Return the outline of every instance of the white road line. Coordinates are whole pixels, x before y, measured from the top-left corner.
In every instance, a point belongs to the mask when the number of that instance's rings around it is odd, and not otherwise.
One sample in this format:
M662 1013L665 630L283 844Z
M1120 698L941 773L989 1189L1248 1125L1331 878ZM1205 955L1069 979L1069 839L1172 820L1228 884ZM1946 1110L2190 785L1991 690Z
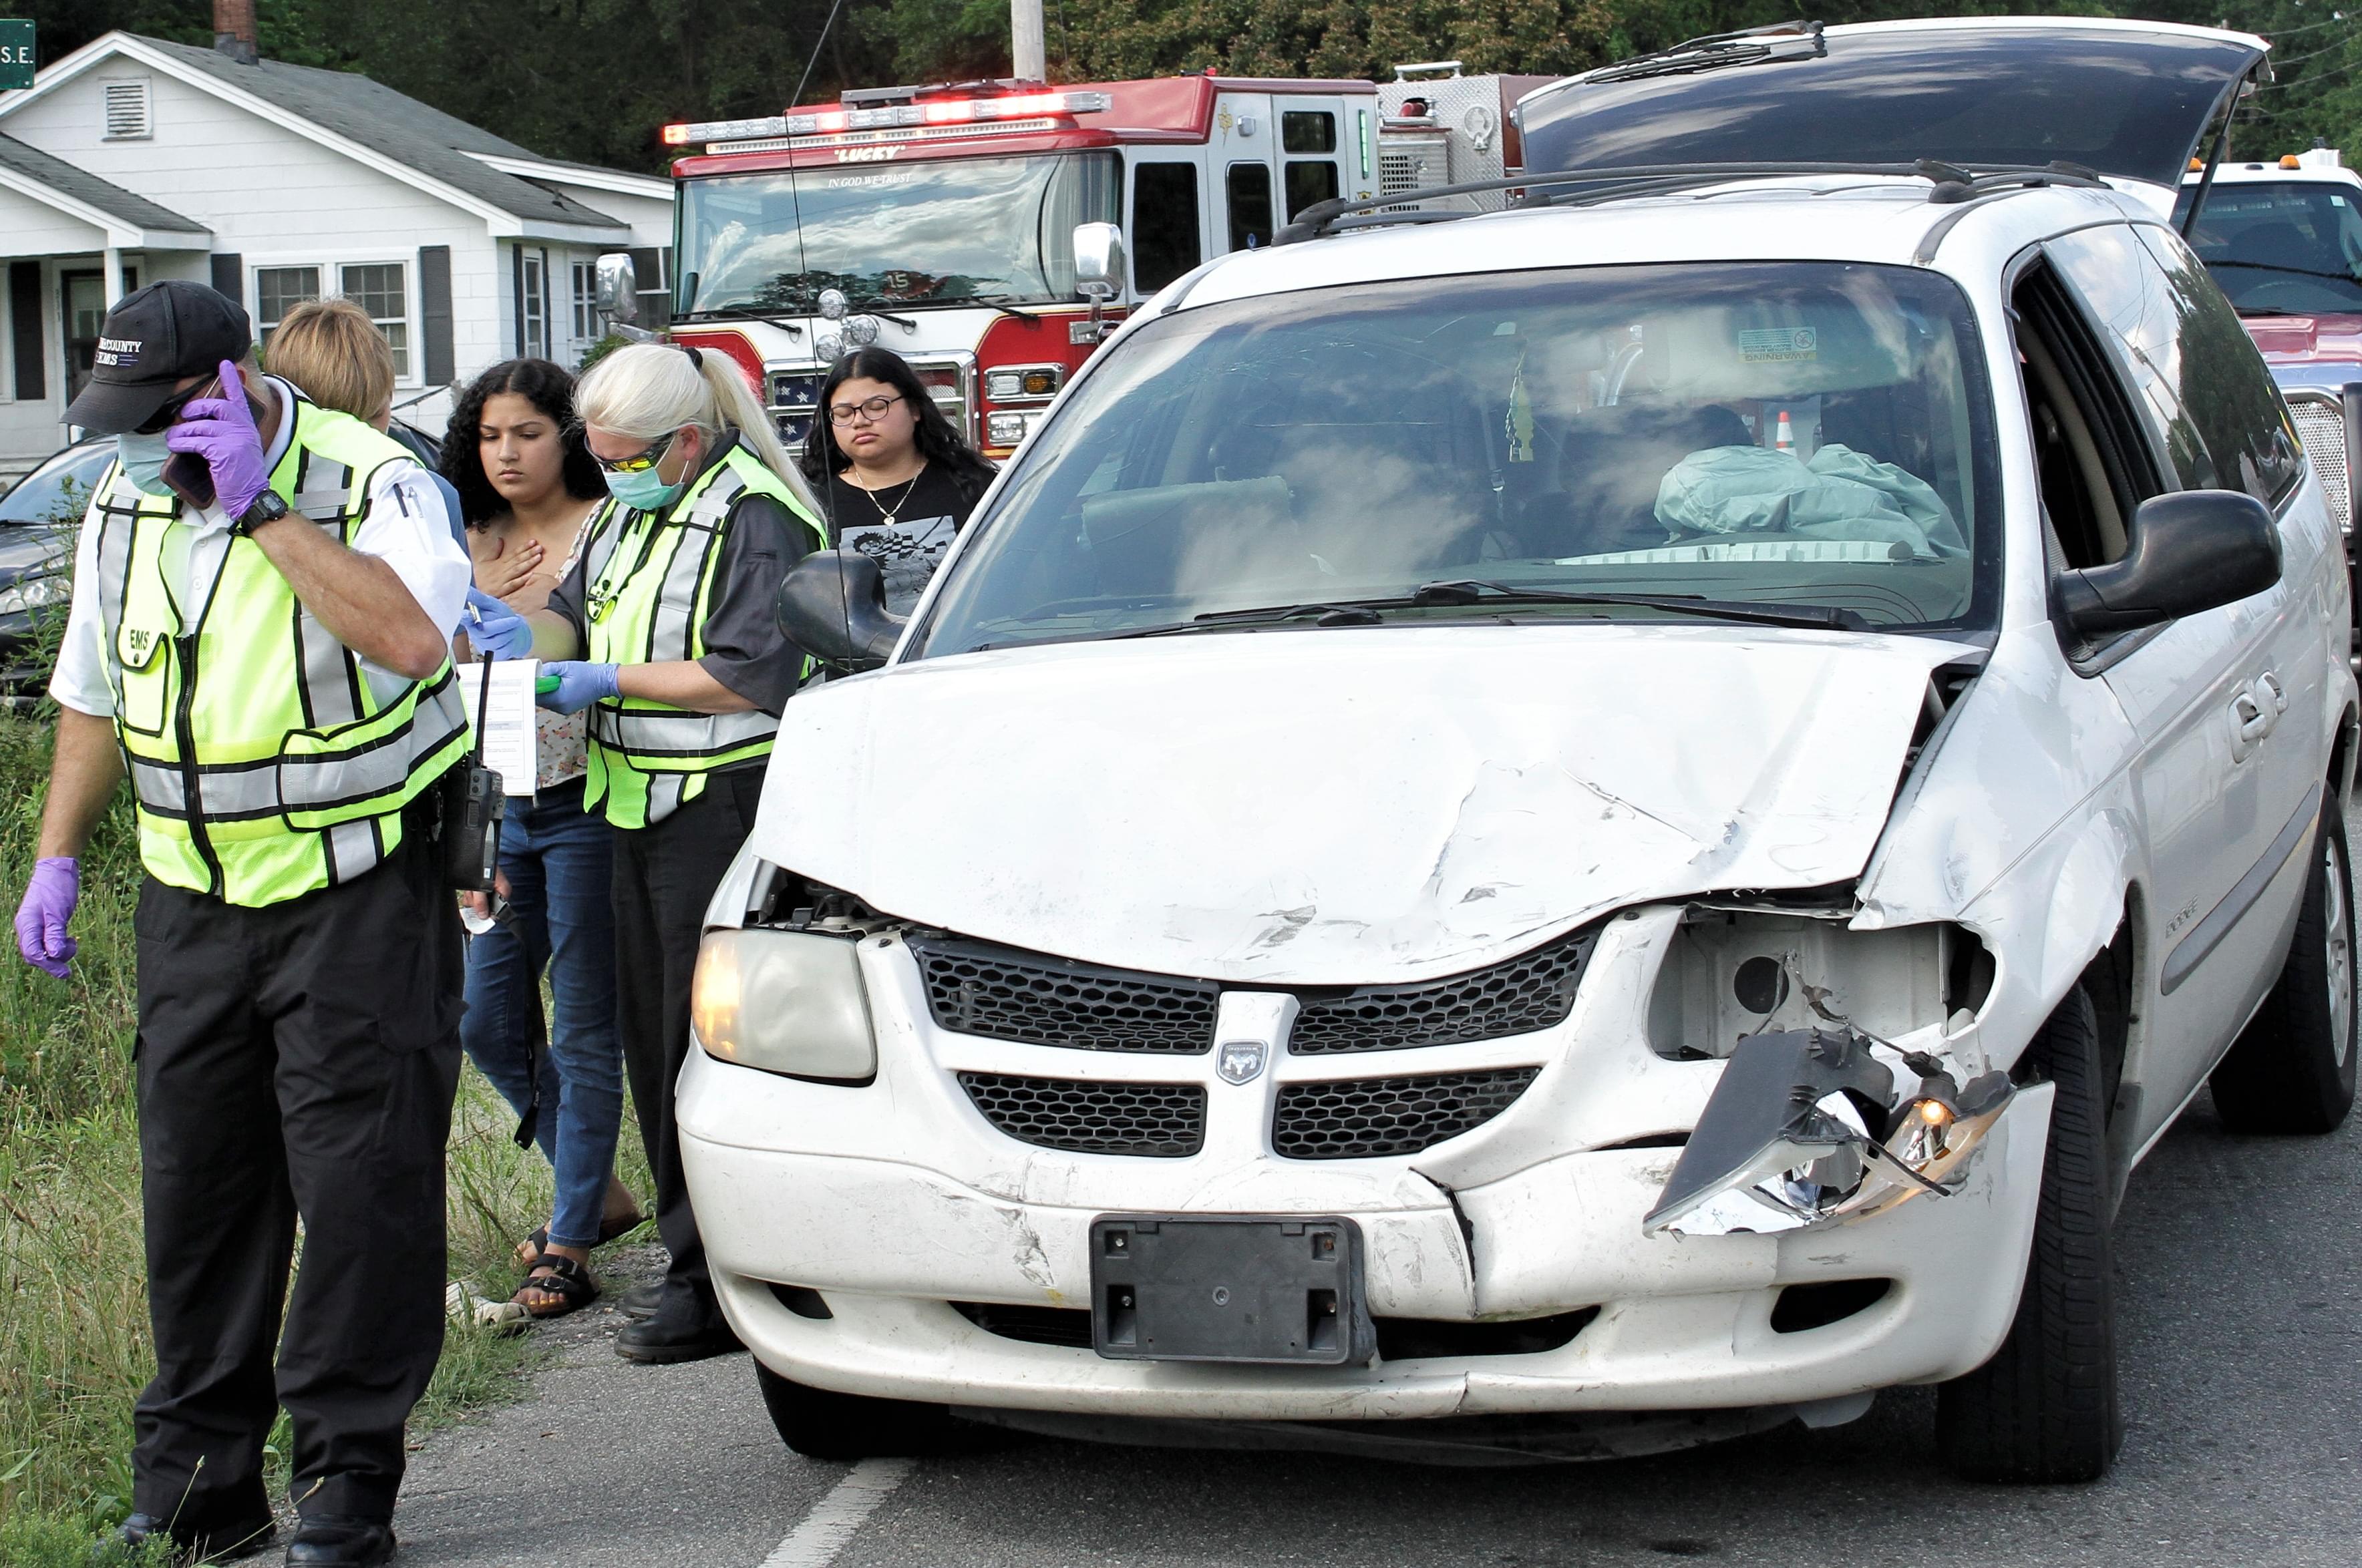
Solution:
M827 1568L867 1518L914 1471L917 1462L907 1458L862 1460L821 1500L764 1561L759 1568Z

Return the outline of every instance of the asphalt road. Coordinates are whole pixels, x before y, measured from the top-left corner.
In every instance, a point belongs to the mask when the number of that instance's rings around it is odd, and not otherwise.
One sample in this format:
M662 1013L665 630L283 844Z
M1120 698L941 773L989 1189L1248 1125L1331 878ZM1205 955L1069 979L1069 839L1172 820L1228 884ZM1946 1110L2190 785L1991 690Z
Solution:
M1033 1440L990 1455L863 1468L806 1461L786 1453L769 1431L744 1354L682 1368L639 1368L619 1362L605 1343L621 1319L598 1311L567 1325L560 1365L538 1377L538 1397L436 1435L414 1458L399 1522L411 1568L480 1568L531 1563L760 1568L1210 1568L1224 1565L1547 1568L1694 1561L1749 1564L2341 1565L2362 1563L2362 1121L2327 1140L2266 1141L2226 1135L2202 1097L2136 1175L2117 1230L2126 1448L2113 1477L2090 1488L1992 1489L1951 1482L1934 1462L1931 1391L1893 1392L1853 1425L1809 1434L1797 1429L1667 1457L1573 1467L1492 1471L1428 1469L1351 1459L1129 1450Z

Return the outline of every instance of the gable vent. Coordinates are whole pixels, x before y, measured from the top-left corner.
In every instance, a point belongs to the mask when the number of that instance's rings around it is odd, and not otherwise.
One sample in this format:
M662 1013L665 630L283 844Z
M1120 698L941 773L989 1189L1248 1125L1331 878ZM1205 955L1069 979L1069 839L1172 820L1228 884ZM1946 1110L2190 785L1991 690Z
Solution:
M141 79L103 82L105 127L104 137L109 140L149 138L151 135L149 81Z

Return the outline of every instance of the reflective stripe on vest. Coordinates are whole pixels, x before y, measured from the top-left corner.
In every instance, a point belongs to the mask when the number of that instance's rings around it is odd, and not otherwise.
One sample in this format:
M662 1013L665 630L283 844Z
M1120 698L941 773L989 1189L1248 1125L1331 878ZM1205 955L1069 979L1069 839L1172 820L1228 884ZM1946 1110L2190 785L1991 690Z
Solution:
M252 540L230 538L212 582L182 580L196 532L179 523L180 501L142 494L116 471L103 479L83 526L95 530L98 606L116 703L116 726L135 788L143 864L161 882L252 907L277 904L362 874L402 841L402 809L467 751L469 738L450 664L380 699L359 661L306 610ZM270 477L272 490L349 547L367 511L370 483L386 463L409 458L405 450L358 421L296 400L293 440ZM195 602L178 602L176 582Z
M697 660L707 652L704 627L712 607L733 506L747 493L768 495L825 542L825 532L787 483L734 444L661 515L614 508L597 528L586 560L588 660L623 664ZM778 719L759 710L710 716L641 698L602 699L590 710L587 809L602 808L611 825L627 829L651 826L702 793L708 773L767 755Z

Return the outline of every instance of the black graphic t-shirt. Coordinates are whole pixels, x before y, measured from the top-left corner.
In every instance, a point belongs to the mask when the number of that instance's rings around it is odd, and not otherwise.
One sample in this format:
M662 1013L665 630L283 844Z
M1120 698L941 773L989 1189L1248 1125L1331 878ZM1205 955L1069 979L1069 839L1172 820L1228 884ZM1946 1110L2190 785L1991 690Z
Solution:
M911 612L974 504L939 465L931 464L912 480L867 491L838 477L832 477L826 498L833 510L832 532L838 548L855 548L877 560L884 575L888 610L900 616Z

